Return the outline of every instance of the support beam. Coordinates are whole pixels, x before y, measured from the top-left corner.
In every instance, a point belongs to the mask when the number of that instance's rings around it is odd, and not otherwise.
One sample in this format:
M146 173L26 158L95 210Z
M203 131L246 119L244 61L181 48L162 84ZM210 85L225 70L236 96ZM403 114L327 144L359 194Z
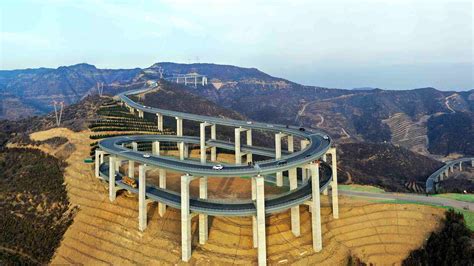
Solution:
M208 215L206 214L199 214L199 240L200 244L204 244L207 242L208 238ZM207 177L201 177L199 180L199 195L200 199L207 199L207 191L208 193L207 184Z
M191 223L192 217L190 211L189 196L190 198L189 191L189 186L190 182L195 178L189 175L182 175L181 178L181 230L182 260L186 262L190 260L192 252L192 248L191 246L192 242L191 227Z
M450 165L449 168L451 173L455 172L454 171L454 165Z
M163 131L163 115L158 113L156 114L157 118L157 126L159 131Z
M131 160L129 160L128 165L128 175L130 178L134 178L135 168L135 161ZM137 142L132 142L132 149L133 151L137 151L138 150L138 146Z
M159 171L159 187L162 189L166 189L166 170L160 168ZM160 217L163 217L166 211L166 204L159 202L158 205L158 209Z
M250 129L248 129L246 133L246 138L247 146L251 146L253 145L252 142L252 130ZM252 153L248 152L250 153L247 153L246 157L247 161L247 163L249 163L253 162L253 157Z
M283 134L282 133L279 133L275 134L275 159L277 160L281 159L281 142ZM283 185L283 173L281 172L276 172L276 183L278 187L284 186Z
M299 205L291 208L291 224L292 232L296 237L300 236L300 216ZM290 189L291 190L297 189L297 170L298 169L294 168L288 171L289 175Z
M234 139L235 147L235 163L237 164L241 164L241 148L240 133L242 129L240 128L235 128L235 141Z
M102 164L101 159L103 162L103 154L104 152L97 149L95 151L95 176L96 178L100 178L100 165Z
M309 179L309 176L308 171L306 167L302 167L302 181L305 182ZM300 146L301 150L304 150L309 145L309 141L305 139L300 141Z
M178 137L182 137L183 135L183 119L179 117L175 117L177 125L176 134ZM185 154L184 147L184 142L179 142L177 146L178 146L180 160L184 160L185 156L183 155Z
M254 177L256 182L256 195L257 223L258 247L258 265L263 266L261 265L266 265L266 236L265 215L264 180L263 176Z
M256 248L258 247L258 241L257 222L257 217L255 214L253 217L252 215L252 220L253 238L253 247ZM252 201L256 204L256 182L255 178L251 178L251 187L252 197Z
M146 164L142 164L144 165L139 165L139 191L138 195L139 201L139 230L143 232L146 229L147 225L147 203L148 203L146 199Z
M337 163L336 148L331 148L331 158L332 162L331 163L332 173L331 192L332 196L332 200L333 218L337 219L339 218L338 197L338 188L337 167Z
M321 225L320 202L320 198L319 175L319 164L313 164L309 167L311 168L312 190L312 207L311 205L312 211L311 216L312 224L312 228L313 248L316 253L322 250L322 234Z
M116 171L115 166L117 158L114 156L109 156L109 199L111 202L115 201L116 197L116 193L117 191L116 187L115 182Z
M217 160L217 148L215 147L211 147L211 161L214 162ZM216 140L216 125L214 124L212 125L211 126L211 140Z
M152 154L158 156L160 155L160 142L158 141L153 141L152 144Z
M459 162L459 171L462 171L462 162Z
M211 126L211 124L204 122L205 123L200 123L200 159L202 164L205 164L206 162L207 157L206 136L206 128L207 126ZM211 130L212 132L212 129Z

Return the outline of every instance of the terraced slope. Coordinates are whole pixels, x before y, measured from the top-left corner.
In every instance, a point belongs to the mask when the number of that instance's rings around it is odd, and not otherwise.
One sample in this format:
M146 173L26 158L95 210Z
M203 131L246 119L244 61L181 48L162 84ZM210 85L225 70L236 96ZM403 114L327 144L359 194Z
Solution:
M100 265L109 264L181 264L180 251L180 212L171 208L162 219L158 216L155 203L149 207L149 227L143 233L138 230L138 199L121 194L113 204L108 201L106 185L94 178L91 165L84 164L82 159L89 155L89 132L75 133L65 129L54 129L49 131L34 133L31 138L38 141L57 136L66 137L76 148L67 160L69 165L66 169L65 179L71 203L78 206L79 210L73 223L69 228L53 259L52 264L75 263ZM302 237L296 238L291 233L289 212L267 217L268 264L291 263L305 264L344 265L349 254L353 253L365 261L380 264L400 263L410 250L419 247L429 232L437 226L441 211L430 207L413 205L400 205L368 203L346 198L340 200L340 220L332 220L328 199L323 196L322 216L323 220L323 251L317 254L312 251L310 216L305 206L301 208ZM256 264L257 252L252 246L252 231L250 218L220 218L211 218L209 241L205 246L197 244L197 219L193 222L194 238L191 264Z
M429 116L425 116L418 121L413 121L407 114L403 113L397 113L382 121L390 127L391 135L391 142L396 145L404 147L412 151L417 152L423 154L428 154L427 148L428 142L427 133L426 122Z

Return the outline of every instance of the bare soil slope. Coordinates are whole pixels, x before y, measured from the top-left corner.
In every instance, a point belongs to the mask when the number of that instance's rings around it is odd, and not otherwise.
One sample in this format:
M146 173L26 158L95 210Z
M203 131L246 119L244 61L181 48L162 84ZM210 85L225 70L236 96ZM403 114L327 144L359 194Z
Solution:
M134 196L128 196L123 192L113 204L108 199L106 185L93 176L92 165L83 163L83 159L89 155L89 143L88 132L80 132L76 133L66 129L54 129L32 134L31 139L39 141L56 136L69 138L75 149L67 160L69 165L65 172L65 179L71 203L79 207L74 223L70 226L53 259L52 264L76 263L100 265L105 264L123 265L136 264L182 264L180 257L180 210L169 209L163 218L159 217L156 204L150 205L147 230L143 233L138 230L138 199ZM322 218L323 222L323 251L319 253L312 252L310 216L305 206L301 208L302 237L296 238L291 234L289 213L287 212L267 217L267 247L269 264L307 264L344 265L349 255L353 254L365 261L380 265L399 264L408 255L409 251L420 246L430 231L436 228L443 211L431 207L414 205L377 204L345 198L340 199L340 219L333 220L328 198L323 196ZM190 264L256 264L257 252L252 246L251 218L236 218L212 217L208 244L198 245L197 228L197 218L193 222L193 253Z

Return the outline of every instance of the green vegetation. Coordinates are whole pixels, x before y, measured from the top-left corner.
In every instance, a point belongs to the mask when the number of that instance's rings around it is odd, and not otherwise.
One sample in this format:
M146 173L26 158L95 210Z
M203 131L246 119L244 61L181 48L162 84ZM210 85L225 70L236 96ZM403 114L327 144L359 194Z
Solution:
M350 185L338 185L338 188L342 190L354 191L371 192L386 192L382 189L377 187L366 185L360 185L352 184Z
M437 194L433 196L447 198L457 200L459 201L470 202L474 203L474 196L473 194L469 194L452 193L448 193L444 194Z
M70 207L64 183L63 174L65 164L52 156L47 155L36 149L6 149L0 156L0 261L0 265L21 264L47 264L54 254L56 248L59 244L64 233L72 222L75 210Z
M403 260L403 265L474 265L474 247L471 243L473 240L472 233L466 226L463 214L449 209L445 214L444 224L442 229L438 232L433 232L428 239L424 247L411 252L407 259Z
M474 231L474 212L467 210L449 207L450 206L443 206L421 202L414 201L396 200L374 200L372 201L380 203L399 204L414 204L423 205L441 208L449 210L455 210L455 211L463 214L467 226L470 230Z

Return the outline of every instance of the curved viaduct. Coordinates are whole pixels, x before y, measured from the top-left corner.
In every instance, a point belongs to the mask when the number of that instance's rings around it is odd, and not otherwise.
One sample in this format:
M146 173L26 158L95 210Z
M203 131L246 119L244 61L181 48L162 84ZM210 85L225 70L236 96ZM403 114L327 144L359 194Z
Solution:
M313 247L317 253L322 249L322 241L320 203L320 192L327 194L328 187L331 186L333 217L338 219L338 203L336 149L331 147L332 141L330 137L321 131L290 126L244 121L190 114L145 106L133 101L128 96L147 92L151 87L122 93L118 95L121 105L126 106L132 114L137 113L140 118L144 118L144 113L156 114L158 129L163 131L163 117L172 117L176 118L176 135L146 135L124 136L109 138L100 141L95 154L95 176L109 182L109 199L114 202L118 190L124 189L138 194L139 204L139 230L144 231L147 225L147 203L158 201L160 217L164 214L167 206L181 209L182 261L188 261L191 257L191 221L194 216L199 215L199 244L205 244L208 237L208 215L217 216L251 216L253 229L253 246L258 249L258 265L266 265L265 215L285 211L291 209L291 229L296 238L300 235L299 206L303 204L308 205L311 211L312 225ZM245 201L216 200L207 198L207 180L209 176L222 178L237 177L251 177L252 198ZM287 172L290 190L276 196L265 198L264 181L276 175L276 186L282 186L286 177L282 172ZM268 131L275 133L275 149L252 145L252 130ZM235 151L235 164L222 164L224 169L213 169L217 164L217 148ZM128 161L128 176L134 178L135 163L139 163L138 172L138 188L134 188L121 181L125 173L120 173L119 168L123 161ZM181 173L181 194L166 189L166 175L168 171ZM234 142L228 142L216 139L216 125L234 128ZM183 136L183 120L200 122L200 136ZM160 142L177 143L179 158L160 154ZM159 168L159 186L146 184L146 171L153 168ZM189 192L189 184L194 179L199 179L199 198L191 198ZM200 145L200 160L189 159L189 144ZM138 151L138 143L151 143L152 147L151 153ZM263 161L253 161L253 153L271 158ZM300 139L300 150L296 152L294 148L295 137ZM287 138L287 151L282 151L282 138ZM245 144L241 143L241 133L245 133ZM210 127L211 135L206 137L206 127ZM210 149L210 159L206 154ZM247 162L242 163L243 156ZM298 177L298 167L301 173Z

